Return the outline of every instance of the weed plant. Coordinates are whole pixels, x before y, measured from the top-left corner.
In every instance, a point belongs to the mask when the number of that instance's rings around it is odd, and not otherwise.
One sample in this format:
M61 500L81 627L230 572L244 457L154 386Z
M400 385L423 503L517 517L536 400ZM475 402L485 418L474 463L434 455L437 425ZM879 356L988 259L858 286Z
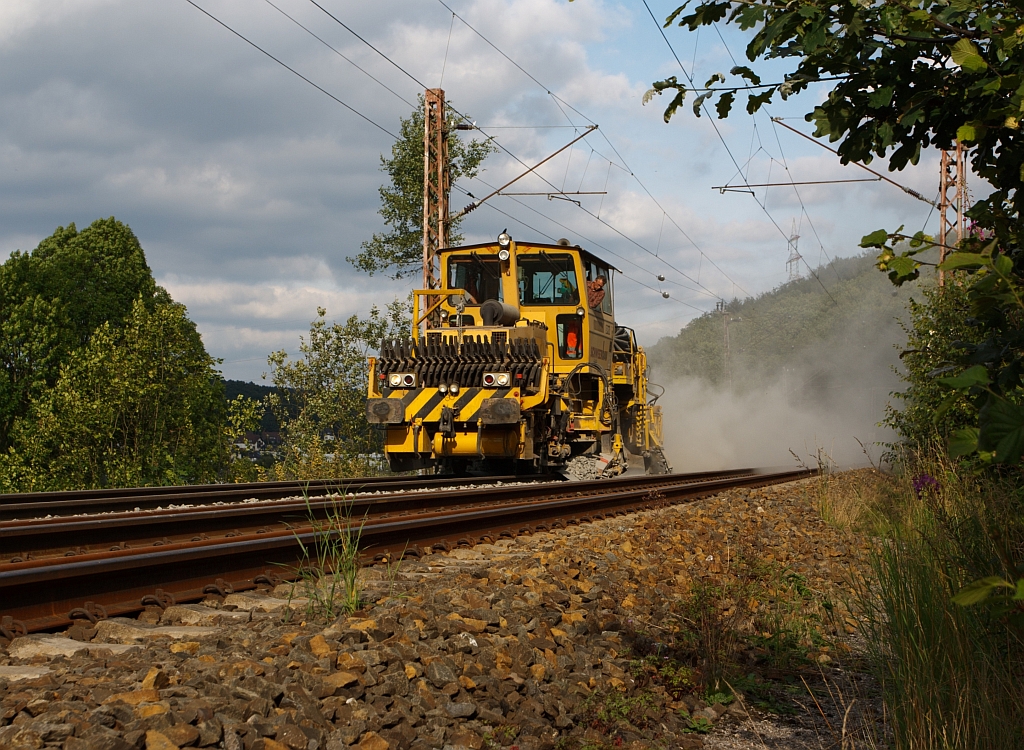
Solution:
M960 607L951 600L964 584L993 574L1014 580L1021 576L1024 547L1024 501L1020 490L1009 478L977 474L942 457L941 451L902 456L901 468L879 495L876 509L887 531L874 560L878 586L864 600L869 623L867 635L872 656L882 683L895 748L902 750L941 748L1004 750L1024 747L1024 637L1014 613L991 607Z
M656 685L677 701L689 695L709 703L728 703L736 690L746 694L753 706L777 713L793 712L789 705L793 690L804 692L800 676L817 676L818 669L815 657L831 649L828 619L831 604L812 593L803 577L777 563L757 559L752 551L741 551L727 575L693 581L688 594L673 602L666 622L673 626L653 636L642 632L631 632L632 674L639 686Z
M292 589L292 598L296 596L306 599L306 619L333 620L341 615L354 613L360 606L360 590L358 584L360 541L365 518L357 523L352 519L352 505L343 492L330 496L331 506L323 518L314 512L309 500L308 491L304 491L308 524L312 531L312 539L307 543L298 531L294 532L300 551L300 562L294 570L297 580Z

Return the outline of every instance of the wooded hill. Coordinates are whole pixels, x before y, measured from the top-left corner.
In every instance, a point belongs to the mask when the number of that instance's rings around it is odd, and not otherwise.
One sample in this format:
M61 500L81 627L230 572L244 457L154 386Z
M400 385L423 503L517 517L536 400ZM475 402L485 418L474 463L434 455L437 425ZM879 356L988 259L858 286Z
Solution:
M792 397L826 400L838 390L869 387L885 397L899 385L892 368L899 365L897 346L907 341L899 321L907 321L907 301L916 294L920 298L920 285L911 283L897 289L874 266L874 258L868 254L839 259L814 271L816 278L809 275L752 298L730 301L723 312L708 313L691 321L675 336L661 339L649 352L656 379L664 381L688 377L741 392L761 389L782 382ZM726 355L726 326L729 344Z

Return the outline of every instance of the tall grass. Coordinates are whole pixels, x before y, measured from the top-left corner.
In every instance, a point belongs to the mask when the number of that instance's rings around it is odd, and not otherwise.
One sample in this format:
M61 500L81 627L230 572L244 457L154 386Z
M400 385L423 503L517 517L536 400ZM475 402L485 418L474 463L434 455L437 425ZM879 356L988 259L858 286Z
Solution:
M295 570L297 580L292 589L292 595L306 599L306 615L308 619L321 618L331 620L343 614L350 614L360 608L360 591L358 582L360 543L364 519L358 523L352 519L352 505L343 493L330 496L331 506L323 518L318 517L310 505L308 492L303 491L307 509L307 521L313 532L312 540L306 544L297 531L295 536L300 549L300 562Z
M1010 750L1024 747L1024 640L1011 619L991 607L960 608L951 599L963 585L988 575L1016 576L1024 544L1024 505L1020 491L1009 481L976 474L935 456L906 456L901 470L881 491L875 506L886 529L874 560L878 586L865 597L869 647L881 679L893 744L901 750L949 749L980 750Z

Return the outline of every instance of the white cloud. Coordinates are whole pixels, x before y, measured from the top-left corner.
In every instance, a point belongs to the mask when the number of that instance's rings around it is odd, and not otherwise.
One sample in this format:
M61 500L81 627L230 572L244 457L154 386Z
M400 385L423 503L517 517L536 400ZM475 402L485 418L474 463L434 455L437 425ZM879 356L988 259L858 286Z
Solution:
M103 6L117 2L117 0L48 0L42 3L35 0L5 0L0 5L0 46L9 43L30 30L40 26L50 26L66 22L68 17L93 12Z

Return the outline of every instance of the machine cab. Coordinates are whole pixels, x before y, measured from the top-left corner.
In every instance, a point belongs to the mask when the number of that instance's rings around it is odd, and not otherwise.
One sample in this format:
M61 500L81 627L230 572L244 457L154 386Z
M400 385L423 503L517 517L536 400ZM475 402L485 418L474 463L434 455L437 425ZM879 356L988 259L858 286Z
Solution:
M612 367L612 343L614 335L613 267L595 256L563 240L558 244L516 243L504 233L498 242L443 250L441 256L444 291L449 292L440 304L441 327L460 329L472 334L470 329L498 325L518 327L531 325L545 329L554 373L569 372L584 362L591 362L610 372Z

